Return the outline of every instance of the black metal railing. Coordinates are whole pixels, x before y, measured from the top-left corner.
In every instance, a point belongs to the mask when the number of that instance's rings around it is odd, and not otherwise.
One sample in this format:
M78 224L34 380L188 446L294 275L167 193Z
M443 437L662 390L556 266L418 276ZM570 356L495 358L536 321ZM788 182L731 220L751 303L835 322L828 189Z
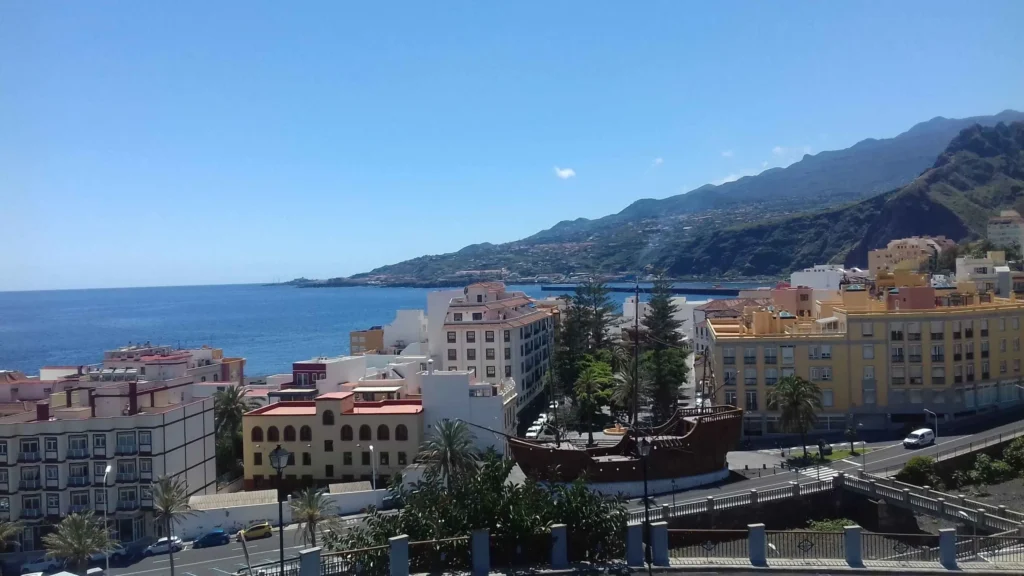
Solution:
M956 555L957 560L971 560L976 558L986 564L1017 563L1024 562L1024 538L1013 536L957 536Z
M470 537L465 537L452 538L426 541L410 542L409 549L410 573L437 573L468 570L471 566L470 553Z
M723 356L723 364L726 365L735 365L736 361L735 357L733 356Z
M907 336L907 340L910 341L918 341L922 340L921 333L908 333Z
M550 533L544 532L518 538L507 537L497 534L491 534L489 538L489 557L493 569L501 567L506 569L508 573L516 573L517 569L550 563L551 537Z
M790 531L766 531L769 557L790 558L837 559L845 559L845 533L837 532Z
M911 354L909 355L908 356L909 362L914 363L920 363L923 357L919 354Z
M937 340L943 340L944 338L944 333L941 332L937 333L934 332L930 333L930 339L934 341Z
M891 340L896 341L902 341L903 339L903 332L901 331L892 331L891 334Z
M776 356L765 356L764 359L764 363L767 365L775 365L779 362L778 361Z
M749 536L747 530L668 530L669 557L688 558L698 557L707 558L737 558L744 559L749 558Z
M351 574L377 576L387 576L390 571L390 547L386 545L353 550L321 554L321 576L341 576Z
M864 532L861 536L861 551L863 560L907 562L914 561L939 561L939 537L935 535L923 534L877 534Z

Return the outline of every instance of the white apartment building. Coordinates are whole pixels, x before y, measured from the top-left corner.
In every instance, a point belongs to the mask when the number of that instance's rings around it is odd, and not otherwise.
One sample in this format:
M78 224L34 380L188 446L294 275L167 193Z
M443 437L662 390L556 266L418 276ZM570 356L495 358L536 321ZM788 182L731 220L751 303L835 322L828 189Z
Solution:
M845 269L839 265L815 265L813 267L791 273L790 284L794 287L806 287L823 290L839 290L841 282L846 273Z
M429 437L435 425L442 420L461 420L471 424L476 446L479 450L494 448L500 455L505 453L505 437L500 434L488 433L484 428L508 435L515 435L517 422L516 385L510 380L503 380L496 384L476 381L473 374L468 371L438 371L433 369L432 367L421 375L423 390L422 401L423 409L424 437Z
M987 227L987 235L990 242L995 246L999 248L1008 248L1015 245L1018 249L1024 248L1024 220L1019 213L1013 210L1002 210L999 216L994 216L989 219Z
M534 305L534 301L523 292L507 292L502 282L487 282L470 285L453 298L451 291L441 293L447 298L444 314L440 313L440 303L430 299L427 304L434 303L438 306L432 311L428 306L430 355L437 365L450 372L468 371L487 381L512 380L517 384L517 413L528 405L542 390L543 377L549 366L553 343L554 323L551 309L539 309ZM435 317L442 319L435 324Z
M1004 251L990 251L985 258L962 257L956 258L956 282L973 282L979 291L995 291L998 286L998 273L996 268L1006 264Z

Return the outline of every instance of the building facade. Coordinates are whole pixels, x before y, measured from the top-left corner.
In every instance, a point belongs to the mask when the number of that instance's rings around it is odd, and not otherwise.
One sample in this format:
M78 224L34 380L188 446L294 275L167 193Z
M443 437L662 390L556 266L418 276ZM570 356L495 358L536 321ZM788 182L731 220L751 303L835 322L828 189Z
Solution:
M927 285L892 289L875 298L861 286L848 286L838 300L818 302L818 315L812 319L800 318L779 307L749 307L738 318L710 320L711 360L716 377L715 402L740 406L746 411L746 431L750 434L780 433L778 413L766 403L773 386L782 378L793 375L813 381L822 391L823 410L817 425L820 430L841 430L852 423L875 429L901 427L909 423L925 423L927 408L946 420L992 407L1017 403L1022 398L1016 385L1021 378L1024 303L977 292L971 283L962 283L958 288L942 290Z
M314 401L277 402L248 413L243 417L243 461L245 469L244 484L246 490L257 490L275 486L276 471L271 466L270 453L278 444L293 454L283 474L284 485L290 488L356 480L371 480L375 475L380 488L393 475L402 471L417 455L422 438L423 422L423 406L419 400L390 400L378 402L356 402L354 392L336 392L319 395Z
M369 329L350 331L350 353L354 355L366 353L372 351L382 351L384 348L384 330L382 326L374 326Z
M989 219L987 226L987 237L992 244L998 248L1008 248L1015 247L1019 250L1024 247L1024 220L1019 213L1013 210L1002 210L999 216L994 216Z
M886 247L869 251L868 256L868 270L871 276L875 277L881 272L892 272L896 270L902 270L915 271L927 269L929 263L944 250L956 244L945 237L915 237L896 239L889 242Z

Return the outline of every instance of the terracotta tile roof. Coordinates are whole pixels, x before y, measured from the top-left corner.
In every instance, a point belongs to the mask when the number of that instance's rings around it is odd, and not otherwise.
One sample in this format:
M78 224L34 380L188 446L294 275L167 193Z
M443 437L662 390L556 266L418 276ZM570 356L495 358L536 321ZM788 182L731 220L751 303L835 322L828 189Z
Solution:
M323 394L317 397L316 400L341 400L353 395L353 392L349 391L342 391L340 392L332 392Z
M311 401L282 401L276 403L270 404L247 413L246 416L312 416L316 414L316 409L315 402Z

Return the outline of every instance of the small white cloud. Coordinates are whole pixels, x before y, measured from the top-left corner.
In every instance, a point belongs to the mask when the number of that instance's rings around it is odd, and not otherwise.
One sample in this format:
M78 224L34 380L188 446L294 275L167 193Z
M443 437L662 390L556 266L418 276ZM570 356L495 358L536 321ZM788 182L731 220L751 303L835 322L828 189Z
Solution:
M726 183L733 182L737 180L743 176L742 174L733 173L728 175L721 179L714 181L713 184L717 185L721 185Z
M732 158L734 154L732 150L726 150L722 152L721 151L721 156L727 158Z
M768 161L762 161L762 165L761 163L762 169L767 168L768 164Z
M555 175L559 178L564 180L572 178L576 176L576 172L570 168L560 168L556 165L554 168Z
M659 157L656 157L652 162L652 166L655 167L659 166L663 164L663 158Z
M773 155L781 157L781 156L785 156L787 152L786 148L785 148L781 146L775 146L772 150Z

